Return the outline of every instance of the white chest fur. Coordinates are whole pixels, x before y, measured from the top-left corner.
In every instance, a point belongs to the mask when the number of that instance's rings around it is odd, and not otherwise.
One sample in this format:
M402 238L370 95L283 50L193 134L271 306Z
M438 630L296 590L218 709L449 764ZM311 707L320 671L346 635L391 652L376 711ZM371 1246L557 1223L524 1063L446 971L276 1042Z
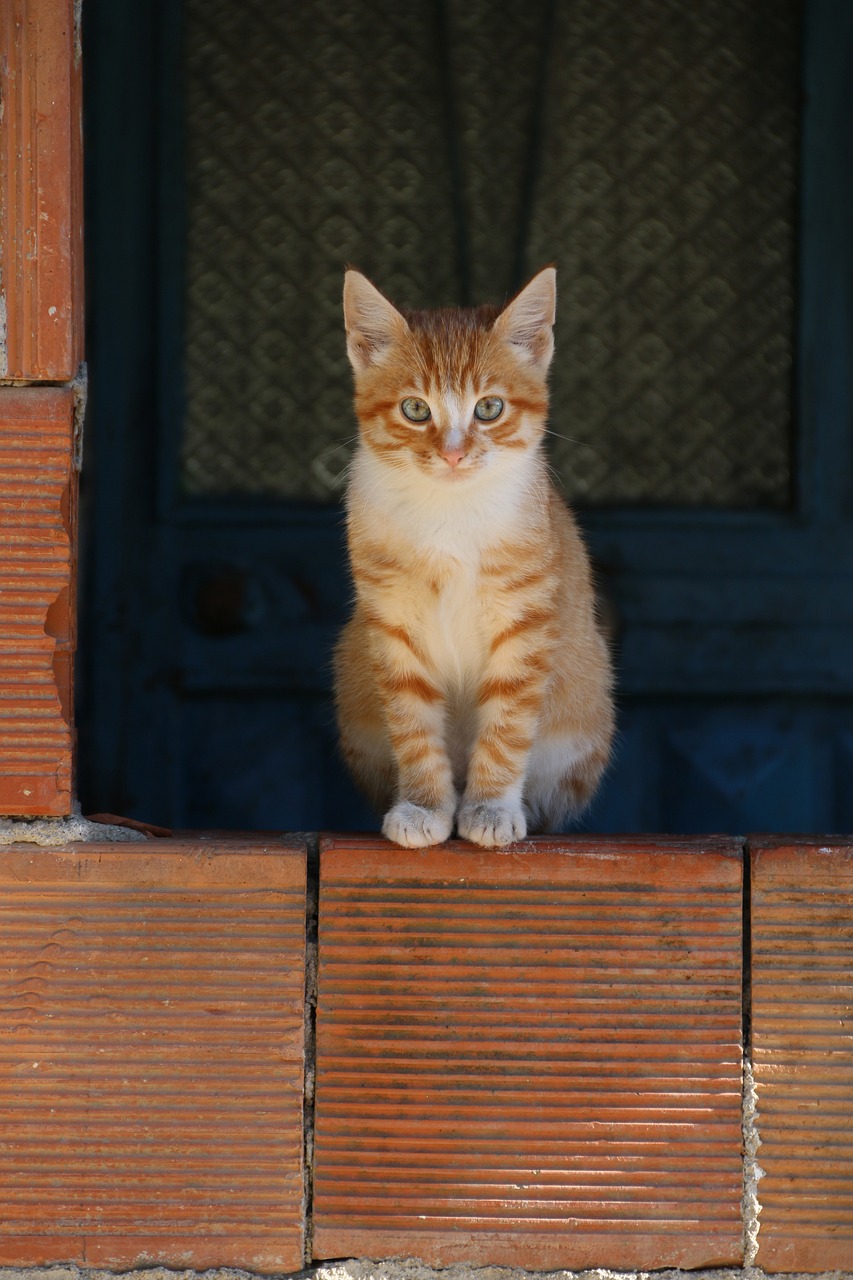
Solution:
M450 561L449 572L438 594L427 598L419 611L421 640L430 656L435 669L448 691L455 691L464 696L473 690L482 671L487 652L487 638L484 633L479 577L479 563L472 558Z
M354 460L348 498L350 516L369 537L396 552L405 549L412 580L395 584L394 603L401 623L414 628L430 660L430 666L448 692L465 701L482 675L488 652L481 569L484 554L522 534L529 515L531 487L536 482L535 459L527 455L503 458L471 480L444 482L407 470L394 471L363 447ZM430 582L442 584L437 592Z
M389 546L406 545L421 553L478 561L483 552L512 537L515 531L524 525L532 489L536 489L541 462L535 453L495 455L494 462L470 479L447 478L447 482L417 472L414 468L391 469L362 445L353 459L348 496L349 513Z

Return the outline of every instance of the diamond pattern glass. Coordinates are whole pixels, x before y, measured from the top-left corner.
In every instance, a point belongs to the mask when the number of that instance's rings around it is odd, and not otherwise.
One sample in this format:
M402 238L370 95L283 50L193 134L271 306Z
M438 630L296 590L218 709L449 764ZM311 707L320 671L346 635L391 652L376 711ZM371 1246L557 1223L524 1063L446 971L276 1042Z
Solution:
M784 507L791 491L794 248L799 79L798 0L756 6L749 0L712 0L698 7L675 0L528 0L522 7L483 0L414 0L403 7L379 0L344 7L327 0L280 6L256 0L187 0L185 45L187 213L182 487L188 496L257 495L322 502L339 496L355 431L340 309L342 267L357 264L398 304L412 306L501 300L538 267L553 260L559 267L560 304L552 392L552 462L569 498L584 504Z

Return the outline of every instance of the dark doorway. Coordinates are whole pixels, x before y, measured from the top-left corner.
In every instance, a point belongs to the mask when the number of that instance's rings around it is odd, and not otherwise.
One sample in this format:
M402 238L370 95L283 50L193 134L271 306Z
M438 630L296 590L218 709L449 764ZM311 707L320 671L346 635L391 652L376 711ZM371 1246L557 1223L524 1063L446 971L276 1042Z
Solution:
M558 262L560 297L552 414L554 467L588 530L616 649L621 712L617 761L586 825L592 830L843 829L853 823L853 548L850 486L853 113L853 17L827 0L756 5L748 0L579 4L537 0L523 6L431 0L415 5L166 3L146 6L87 0L85 18L91 408L83 478L86 546L81 628L80 789L85 809L110 810L178 826L360 828L374 823L339 768L329 694L329 651L349 601L339 498L354 426L339 309L342 266L354 261L402 305L500 300L546 260Z

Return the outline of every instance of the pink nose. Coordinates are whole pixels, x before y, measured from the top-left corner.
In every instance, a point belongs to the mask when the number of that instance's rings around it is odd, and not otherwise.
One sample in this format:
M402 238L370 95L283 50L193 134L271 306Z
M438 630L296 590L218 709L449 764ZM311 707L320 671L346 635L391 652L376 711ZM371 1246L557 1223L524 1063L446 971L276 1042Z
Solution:
M450 449L443 452L442 456L451 468L457 467L459 463L466 455L465 449Z

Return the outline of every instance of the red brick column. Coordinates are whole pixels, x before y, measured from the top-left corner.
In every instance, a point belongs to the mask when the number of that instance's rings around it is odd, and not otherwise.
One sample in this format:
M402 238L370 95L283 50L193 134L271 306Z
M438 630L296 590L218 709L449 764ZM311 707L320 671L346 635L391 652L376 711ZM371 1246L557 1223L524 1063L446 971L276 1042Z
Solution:
M75 413L82 386L82 174L79 41L73 0L9 0L0 7L0 92L4 109L0 148L0 360L0 478L0 815L67 815L72 808L73 686L72 672L75 629L76 498Z

